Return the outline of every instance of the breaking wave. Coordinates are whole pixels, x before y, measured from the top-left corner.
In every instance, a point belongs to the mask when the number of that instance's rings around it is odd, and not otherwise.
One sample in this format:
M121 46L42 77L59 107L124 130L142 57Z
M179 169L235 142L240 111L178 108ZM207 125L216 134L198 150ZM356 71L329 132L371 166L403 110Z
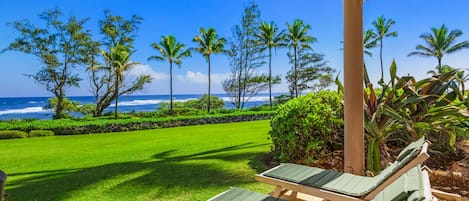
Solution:
M0 111L0 115L9 114L18 114L33 113L37 113L50 112L50 110L46 110L41 107L26 107L28 108L16 109L12 109L8 110Z
M269 101L269 96L256 96L251 98L250 98L248 102L254 102L265 101ZM232 100L228 97L221 97L223 101L228 102L229 102Z

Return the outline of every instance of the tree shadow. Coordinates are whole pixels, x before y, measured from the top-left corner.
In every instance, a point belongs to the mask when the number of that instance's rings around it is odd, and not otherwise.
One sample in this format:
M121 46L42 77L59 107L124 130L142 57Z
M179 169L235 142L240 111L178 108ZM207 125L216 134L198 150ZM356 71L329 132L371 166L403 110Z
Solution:
M68 169L34 172L12 173L10 177L18 176L25 177L7 183L8 201L47 200L62 200L71 199L71 193L84 192L97 186L107 185L112 187L103 188L107 197L113 197L120 199L128 197L127 200L139 200L130 196L150 194L155 199L168 197L167 192L172 190L176 193L185 191L188 193L206 190L211 187L230 186L237 186L255 182L252 175L248 174L244 171L222 167L215 160L231 161L235 162L243 160L250 161L254 160L262 152L250 151L241 151L241 150L267 145L263 144L245 143L239 145L210 150L188 155L174 156L178 150L174 149L154 154L149 160L114 163L78 169ZM111 184L104 182L111 179L119 181ZM99 200L99 198L93 198L91 194L90 200Z
M256 173L259 174L280 164L278 162L274 160L274 157L272 153L270 152L267 153L260 153L250 160L248 164L249 165L251 169L255 170Z

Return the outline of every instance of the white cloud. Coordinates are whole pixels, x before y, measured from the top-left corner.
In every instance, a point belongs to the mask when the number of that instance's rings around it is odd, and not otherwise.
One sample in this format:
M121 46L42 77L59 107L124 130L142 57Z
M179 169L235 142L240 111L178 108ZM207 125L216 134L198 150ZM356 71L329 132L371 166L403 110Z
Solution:
M154 81L159 80L164 80L168 78L168 75L163 73L157 72L152 69L151 66L143 64L137 64L139 65L135 65L128 73L129 76L132 76L136 77L142 75L151 75Z
M178 81L186 83L204 84L208 84L208 77L206 74L199 72L187 71L185 75L178 75L177 78ZM227 73L214 73L212 74L211 75L211 83L215 85L220 84L221 84L223 80L227 79L229 76L229 74Z

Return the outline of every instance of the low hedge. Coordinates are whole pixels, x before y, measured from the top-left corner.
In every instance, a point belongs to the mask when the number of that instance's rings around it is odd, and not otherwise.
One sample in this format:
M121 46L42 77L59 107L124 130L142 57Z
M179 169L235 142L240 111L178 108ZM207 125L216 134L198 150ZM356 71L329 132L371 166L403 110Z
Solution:
M49 136L53 136L54 134L54 132L50 130L32 130L28 133L28 137L36 137Z
M0 131L0 139L8 139L21 138L25 138L27 137L27 133L23 131L13 130L3 130L5 131Z
M0 122L0 130L18 130L26 132L29 132L33 130L50 130L56 135L70 135L81 134L102 133L139 130L184 126L223 123L247 121L260 120L270 119L273 113L274 112L268 111L255 112L249 111L227 114L220 114L201 116L185 116L175 117L153 118L145 118L137 117L122 119L85 119L77 120L68 119L54 120L32 120L27 121L21 120L6 121Z

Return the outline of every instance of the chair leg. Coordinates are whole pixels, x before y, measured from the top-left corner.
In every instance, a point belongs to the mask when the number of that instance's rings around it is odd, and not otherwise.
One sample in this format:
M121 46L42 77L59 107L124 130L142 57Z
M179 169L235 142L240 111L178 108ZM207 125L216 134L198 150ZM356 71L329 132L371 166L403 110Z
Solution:
M275 190L270 194L274 197L279 197L284 193L284 189L280 186L276 186Z
M462 197L461 196L457 194L449 193L434 189L431 189L431 191L432 195L440 199L446 200L449 201L461 201L462 199Z

